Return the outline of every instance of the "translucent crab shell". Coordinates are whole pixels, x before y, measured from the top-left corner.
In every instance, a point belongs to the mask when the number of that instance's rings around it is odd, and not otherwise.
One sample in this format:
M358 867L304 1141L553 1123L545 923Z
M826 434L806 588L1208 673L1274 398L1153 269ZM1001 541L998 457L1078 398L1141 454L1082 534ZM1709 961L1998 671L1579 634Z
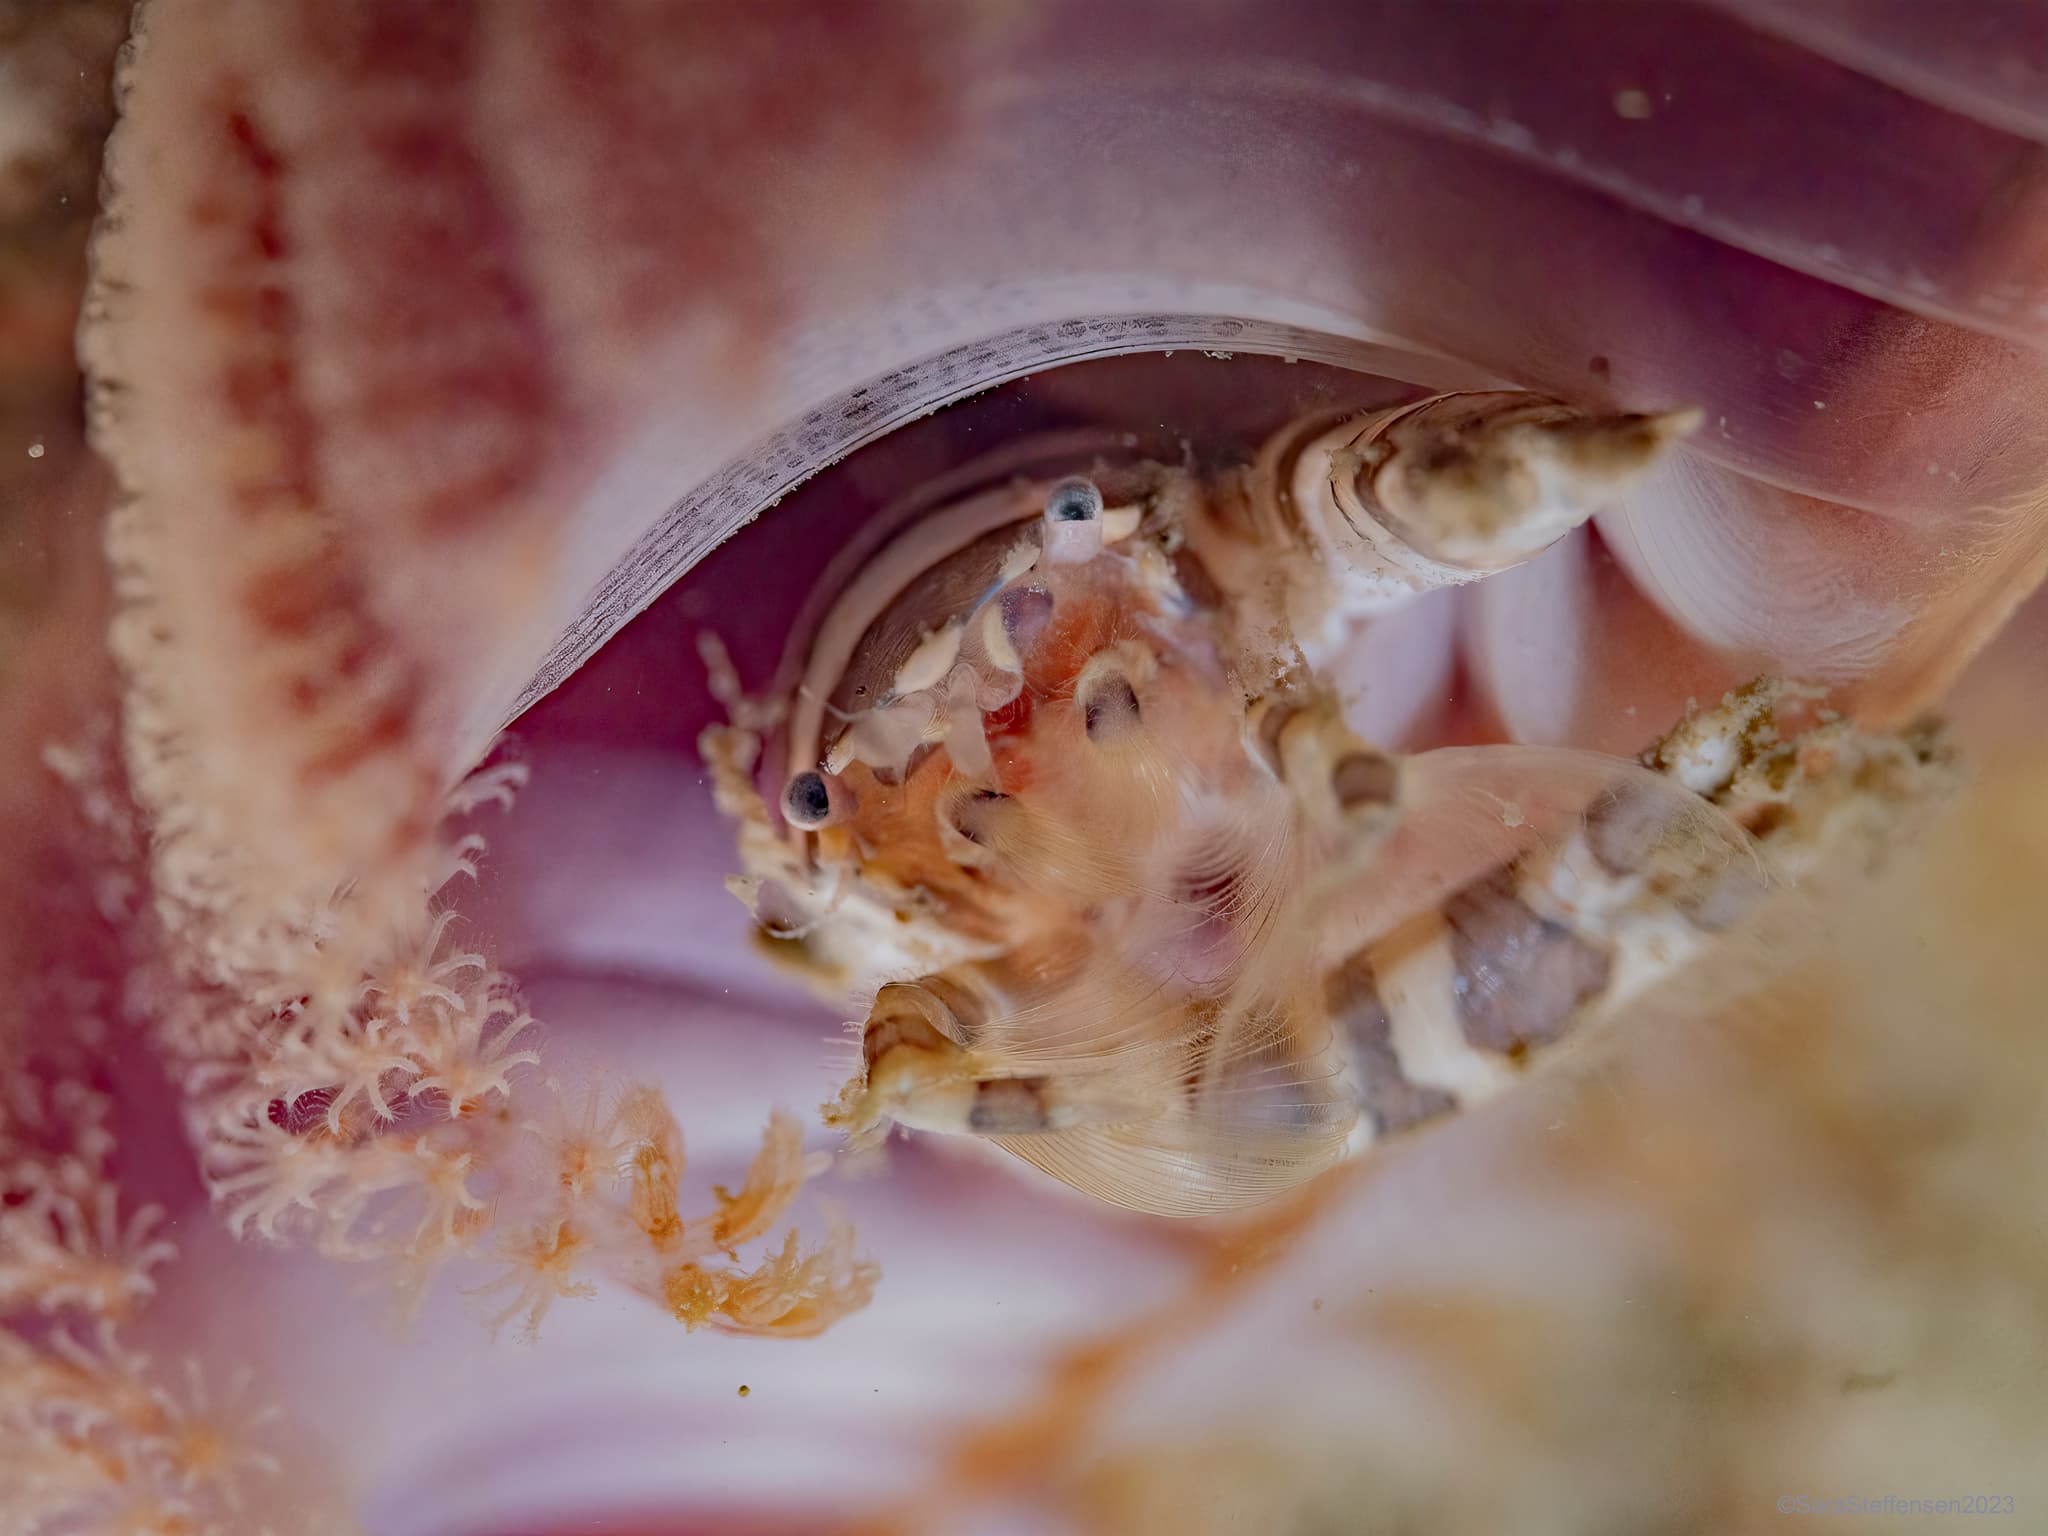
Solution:
M1099 1197L1163 1214L1196 1214L1264 1200L1368 1143L1506 1090L1523 1071L1694 959L1771 887L1777 872L1713 797L1733 781L1745 729L1776 746L1804 731L1798 692L1757 692L1699 739L1728 747L1720 768L1674 753L1672 774L1567 748L1496 745L1391 756L1359 736L1311 659L1344 656L1348 626L1534 557L1559 536L1556 484L1523 473L1559 423L1576 464L1593 427L1568 409L1500 394L1442 397L1451 436L1401 440L1365 458L1346 445L1437 407L1407 404L1318 436L1290 426L1260 455L1204 473L1141 459L1098 460L1087 477L1010 476L948 499L924 497L830 593L785 675L797 677L768 795L783 831L772 854L753 844L756 906L830 994L868 1007L861 1068L832 1117L859 1136L887 1124L983 1137ZM1384 498L1417 496L1433 474L1451 499L1412 503L1491 530L1460 563L1417 553ZM1513 475L1488 468L1474 412L1498 418ZM1312 530L1326 517L1370 538L1328 546ZM1293 619L1305 610L1322 630L1305 648Z

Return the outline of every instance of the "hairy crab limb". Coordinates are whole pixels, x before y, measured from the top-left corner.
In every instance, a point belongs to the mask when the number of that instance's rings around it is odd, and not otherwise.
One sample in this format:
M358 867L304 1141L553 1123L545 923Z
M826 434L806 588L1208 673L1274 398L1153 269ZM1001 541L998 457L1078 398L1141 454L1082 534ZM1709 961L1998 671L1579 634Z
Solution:
M1464 748L1387 761L1377 783L1403 789L1370 797L1376 821L1361 857L1342 857L1330 873L1305 872L1311 896L1276 918L1275 928L1315 926L1322 988L1289 999L1287 1017L1243 1017L1242 975L1227 990L1168 1003L1151 988L1106 989L1095 971L1004 993L1001 963L884 986L863 1028L863 1065L833 1117L858 1133L886 1118L911 1129L982 1136L1113 1202L1165 1214L1200 1214L1256 1200L1329 1167L1353 1120L1327 1085L1340 1078L1360 1112L1352 1150L1494 1097L1699 966L1742 972L1753 960L1723 936L1747 924L1774 888L1848 862L1869 869L1955 792L1957 768L1938 730L1875 738L1818 709L1813 691L1759 683L1682 724L1644 756L1651 769L1549 748ZM1248 1070L1261 1086L1323 1101L1324 1111L1272 1124L1257 1095L1208 1085L1217 1069ZM1757 984L1761 976L1728 973L1711 979L1716 996ZM1127 929L1105 938L1109 948L1133 942ZM1321 780L1309 804L1330 798Z

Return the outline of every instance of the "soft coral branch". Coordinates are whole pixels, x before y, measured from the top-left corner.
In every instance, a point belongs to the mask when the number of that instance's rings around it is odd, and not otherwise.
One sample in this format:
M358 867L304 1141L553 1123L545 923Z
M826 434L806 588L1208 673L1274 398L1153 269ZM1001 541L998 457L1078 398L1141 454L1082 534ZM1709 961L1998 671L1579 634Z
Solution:
M777 1112L738 1192L715 1189L713 1210L686 1218L682 1211L683 1131L656 1088L595 1082L578 1099L533 1071L542 1063L538 1026L513 983L481 950L458 943L458 921L421 877L409 908L394 903L390 892L341 891L292 942L277 934L272 963L246 977L242 996L216 982L190 987L185 1004L159 1031L189 1087L188 1114L210 1192L237 1236L268 1241L308 1240L330 1257L392 1265L399 1302L409 1310L450 1261L482 1254L502 1268L472 1293L508 1299L493 1327L517 1321L531 1335L557 1298L589 1295L593 1277L607 1277L656 1299L686 1325L778 1334L813 1332L866 1302L875 1276L839 1235L807 1258L791 1240L752 1270L739 1266L738 1250L766 1236L829 1158L805 1154L797 1121ZM495 766L450 796L451 811L508 798L520 770ZM466 873L482 846L475 833L444 830L440 844ZM706 1299L676 1305L683 1291Z
M177 1387L127 1341L128 1328L155 1292L155 1272L175 1258L174 1246L159 1234L163 1212L151 1205L125 1209L112 1179L107 1097L47 1061L17 1062L0 1114L0 1372L0 1529L23 1536L84 1531L186 1533L228 1530L254 1480L276 1478L281 1466L264 1442L277 1411L252 1392L254 1373L240 1372L224 1394L212 1391L198 1362L188 1361Z
M739 1195L714 1189L715 1211L686 1221L679 1206L684 1159L682 1132L657 1090L631 1084L603 1110L603 1088L593 1084L578 1115L554 1114L526 1125L537 1156L530 1161L531 1193L547 1201L542 1214L500 1249L507 1269L483 1290L513 1293L514 1302L497 1320L500 1325L523 1313L530 1334L556 1298L586 1294L584 1274L605 1274L657 1300L689 1329L710 1325L731 1333L791 1336L814 1334L868 1302L876 1276L874 1265L854 1259L851 1229L837 1222L825 1247L804 1256L795 1232L751 1270L739 1264L735 1250L767 1233L826 1159L804 1156L798 1124L787 1114L774 1114Z

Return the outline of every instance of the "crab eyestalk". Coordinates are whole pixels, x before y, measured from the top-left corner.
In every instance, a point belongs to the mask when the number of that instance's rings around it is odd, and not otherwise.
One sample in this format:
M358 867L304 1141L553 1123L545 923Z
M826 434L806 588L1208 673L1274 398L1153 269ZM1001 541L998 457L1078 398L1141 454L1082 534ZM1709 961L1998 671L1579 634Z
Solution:
M1081 564L1093 559L1102 550L1104 535L1104 498L1100 489L1089 479L1074 477L1058 483L1048 492L1043 513L1042 546L1046 560L1055 564Z

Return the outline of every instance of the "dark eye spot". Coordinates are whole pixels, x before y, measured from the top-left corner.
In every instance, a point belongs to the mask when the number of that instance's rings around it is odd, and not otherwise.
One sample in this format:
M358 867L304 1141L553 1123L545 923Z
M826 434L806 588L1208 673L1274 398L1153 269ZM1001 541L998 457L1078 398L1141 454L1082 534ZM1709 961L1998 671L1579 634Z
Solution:
M799 827L812 828L822 825L829 817L831 809L831 797L823 776L814 770L796 774L789 782L783 796L784 815L791 823Z
M969 1129L978 1135L1026 1134L1044 1130L1048 1123L1044 1078L1015 1078L978 1083L969 1114Z
M1048 494L1045 507L1046 518L1053 522L1091 522L1102 514L1104 503L1101 491L1093 482L1082 478L1060 482Z
M1091 741L1111 738L1139 724L1140 706L1134 689L1127 679L1118 676L1104 679L1092 689L1083 706L1084 728Z
M950 819L955 830L968 841L980 845L987 841L987 809L997 802L1005 801L1010 797L998 790L978 788L965 797L954 809Z

